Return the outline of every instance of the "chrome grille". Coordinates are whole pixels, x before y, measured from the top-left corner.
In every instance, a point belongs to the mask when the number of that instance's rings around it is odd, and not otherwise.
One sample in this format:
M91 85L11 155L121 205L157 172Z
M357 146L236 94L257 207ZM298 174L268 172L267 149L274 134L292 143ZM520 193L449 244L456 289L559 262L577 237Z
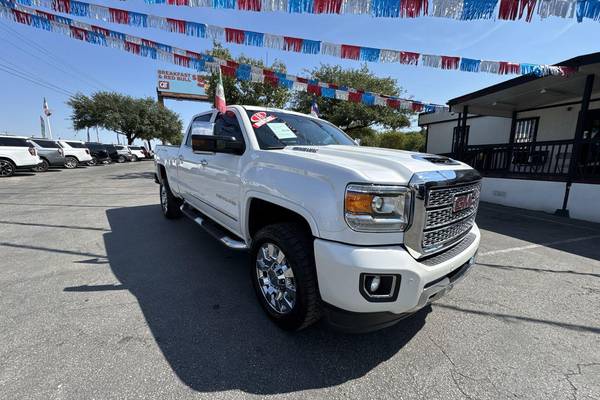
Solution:
M426 231L423 234L423 248L428 248L446 245L448 243L459 238L470 230L475 220L475 215L466 219L442 228Z
M446 188L432 189L428 194L426 208L439 207L447 205L452 205L454 195L466 193L473 191L476 197L479 198L481 184L478 181L478 183L467 185Z
M425 211L427 212L425 227L427 229L439 227L462 219L473 214L477 212L477 206L476 206L454 213L453 214L452 207L445 208Z
M462 170L447 170L419 172L414 174L409 184L413 191L414 207L411 224L405 233L405 246L412 256L418 259L435 254L440 253L462 241L471 229L474 224L480 194L481 182L481 176L476 170L470 169ZM473 192L473 202L471 207L457 212L453 212L455 196Z

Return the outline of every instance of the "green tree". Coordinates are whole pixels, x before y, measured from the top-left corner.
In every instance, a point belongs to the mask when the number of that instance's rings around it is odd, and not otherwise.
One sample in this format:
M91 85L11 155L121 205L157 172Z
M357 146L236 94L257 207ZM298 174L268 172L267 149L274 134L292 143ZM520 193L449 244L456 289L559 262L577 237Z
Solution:
M80 93L77 93L66 102L71 107L72 111L71 118L73 122L73 126L75 130L87 130L89 140L89 128L97 127L101 125L101 116L96 108L96 103L91 98Z
M73 109L71 117L75 129L91 126L99 126L123 135L127 138L128 144L132 144L135 139L145 140L158 139L164 142L173 142L181 139L182 124L178 115L172 111L160 105L153 98L135 98L115 92L98 92L89 97L79 94L70 99L68 103Z
M317 102L322 117L338 126L352 137L360 137L365 128L372 128L397 129L408 126L410 112L382 106L369 106L364 104L319 97ZM395 79L389 78L380 78L374 75L365 65L357 69L344 69L337 65L323 65L310 71L310 78L325 82L333 83L339 86L345 86L369 92L378 93L394 96L399 96L402 92ZM311 109L312 95L305 92L297 92L292 102L294 110L306 113Z
M262 82L240 81L233 77L223 75L222 77L226 101L229 104L255 105L282 108L288 103L291 97L291 91L284 87L278 85L274 86L268 83ZM241 64L247 64L262 68L266 67L262 60L250 58L243 55L234 60L230 52L220 44L215 42L212 49L209 54L222 59L233 60ZM210 100L214 105L214 96L219 77L218 73L211 73L209 80L209 86L207 92ZM286 65L279 60L275 60L269 68L279 72L286 72Z
M416 151L421 152L425 151L425 135L421 132L410 132L388 131L381 133L377 133L371 136L367 136L361 140L361 145L366 146L386 148L402 150Z

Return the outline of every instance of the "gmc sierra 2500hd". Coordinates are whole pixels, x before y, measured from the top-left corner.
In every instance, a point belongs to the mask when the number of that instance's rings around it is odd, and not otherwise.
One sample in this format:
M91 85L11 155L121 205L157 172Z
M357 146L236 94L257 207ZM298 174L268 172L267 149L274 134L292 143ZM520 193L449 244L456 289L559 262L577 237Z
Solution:
M347 331L362 332L386 327L411 314L447 293L473 265L481 235L474 221L479 201L480 175L467 165L442 156L359 146L341 130L324 120L293 112L249 106L230 106L225 114L213 111L194 116L181 146L156 146L156 179L160 186L160 201L164 215L170 219L185 214L230 248L251 251L250 275L259 301L272 320L284 329L297 330L308 326L323 316L334 326Z

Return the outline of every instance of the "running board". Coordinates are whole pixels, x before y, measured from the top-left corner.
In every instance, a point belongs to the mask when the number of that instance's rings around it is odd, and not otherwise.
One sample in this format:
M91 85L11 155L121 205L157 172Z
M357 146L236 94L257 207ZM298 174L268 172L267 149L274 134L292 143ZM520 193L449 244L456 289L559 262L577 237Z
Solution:
M212 221L197 210L192 206L185 202L180 208L183 214L194 221L208 233L223 244L228 247L235 250L248 250L248 246L243 241L231 238L226 230L216 223Z

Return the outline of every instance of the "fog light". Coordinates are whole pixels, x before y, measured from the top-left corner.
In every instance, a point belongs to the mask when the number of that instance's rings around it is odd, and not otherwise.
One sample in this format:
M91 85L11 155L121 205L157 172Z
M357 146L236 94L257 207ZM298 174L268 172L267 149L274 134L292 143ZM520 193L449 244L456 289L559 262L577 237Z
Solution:
M367 274L361 274L359 285L360 292L367 301L376 302L393 301L397 298L400 280L400 275Z
M381 279L380 280L380 276L377 275L372 278L369 288L369 290L371 293L375 293L379 287Z

